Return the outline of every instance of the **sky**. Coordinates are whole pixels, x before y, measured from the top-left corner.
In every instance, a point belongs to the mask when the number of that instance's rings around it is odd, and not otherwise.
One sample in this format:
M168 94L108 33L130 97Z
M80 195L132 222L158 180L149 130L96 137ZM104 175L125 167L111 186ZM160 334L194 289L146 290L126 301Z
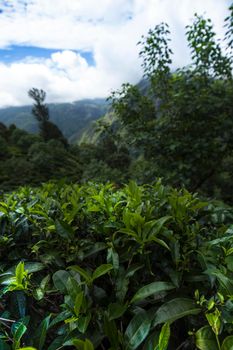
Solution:
M31 103L27 93L30 88L35 87L43 89L47 92L47 102L71 102L85 98L107 97L114 90L119 89L123 82L137 83L142 77L141 61L138 54L140 49L137 43L142 35L146 35L149 29L162 22L168 22L171 32L171 47L174 53L172 67L176 68L190 63L189 52L185 40L184 29L186 25L190 24L195 13L201 14L211 18L218 37L222 37L224 33L223 25L227 10L232 1L224 0L0 0L0 107L25 105Z

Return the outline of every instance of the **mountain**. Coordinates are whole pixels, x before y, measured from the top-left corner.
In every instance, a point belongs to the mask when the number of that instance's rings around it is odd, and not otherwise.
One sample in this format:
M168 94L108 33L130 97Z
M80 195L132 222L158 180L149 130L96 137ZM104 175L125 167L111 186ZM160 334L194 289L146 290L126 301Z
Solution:
M62 131L65 137L71 142L77 142L86 128L94 121L106 114L109 105L105 99L86 99L70 103L48 104L50 115L50 120L56 124ZM18 127L32 133L38 132L37 122L31 113L32 106L24 106L20 107L9 107L0 109L0 121L6 125L14 124Z
M97 126L96 121L92 121L83 131L81 137L79 138L77 143L80 144L84 143L89 144L94 144L98 141L101 136L103 130ZM110 111L97 120L101 123L107 125L111 125L111 128L114 128L115 124L118 124L117 119L115 114L111 111Z

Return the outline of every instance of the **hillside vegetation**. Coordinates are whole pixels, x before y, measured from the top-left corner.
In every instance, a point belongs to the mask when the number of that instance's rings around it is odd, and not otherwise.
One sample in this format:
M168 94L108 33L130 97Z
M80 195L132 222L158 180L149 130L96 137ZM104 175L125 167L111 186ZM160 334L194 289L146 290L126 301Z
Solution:
M233 162L233 75L233 4L225 21L225 37L220 41L216 37L211 20L195 14L192 24L186 27L186 36L192 59L192 65L171 71L172 52L169 46L170 38L169 28L164 22L150 30L139 42L144 78L139 85L124 84L110 96L111 110L95 124L95 131L89 126L80 142L74 145L70 143L63 129L59 128L51 117L45 91L33 88L28 92L33 101L31 117L37 123L38 134L31 134L13 125L6 126L0 122L0 238L0 350L133 350L233 350L233 189L232 184Z
M88 127L91 122L96 120L105 114L108 108L108 104L105 99L96 99L90 100L83 100L72 103L68 103L48 104L49 107L51 119L62 131L65 136L70 142L75 143L82 134L83 130ZM21 107L9 107L0 109L0 122L4 123L7 127L14 123L19 128L31 133L38 133L38 126L36 122L32 117L31 112L31 106L23 106Z
M132 182L120 190L111 185L61 185L49 183L37 189L25 187L1 198L1 270L0 281L2 286L0 326L1 334L1 350L16 349L25 344L40 350L44 349L53 350L62 348L75 349L161 349L176 349L182 345L182 349L214 349L231 350L233 345L233 300L233 255L232 244L233 230L232 225L233 209L216 204L203 202L186 191L178 191L164 186L159 182L152 186L138 186Z
M92 122L83 131L75 145L69 144L64 130L54 123L48 106L43 99L41 107L46 111L48 120L40 130L39 136L26 135L24 131L13 130L14 126L9 126L7 131L0 140L4 150L0 159L1 166L0 179L5 189L11 189L13 184L37 184L52 179L68 178L73 181L84 182L88 180L99 181L111 181L121 184L132 178L139 183L150 183L161 177L170 185L180 188L184 186L192 192L198 192L207 197L221 199L230 204L232 203L233 193L231 182L231 176L233 169L233 148L232 144L233 130L233 109L232 100L233 90L232 67L233 59L232 52L232 6L225 22L226 34L221 43L216 37L211 20L195 15L193 23L186 28L187 41L191 51L192 65L180 68L175 71L171 70L172 52L169 46L170 34L168 26L164 22L148 32L139 43L141 48L140 55L145 78L137 85L123 84L121 89L112 93L108 100L111 105L111 110L95 123L94 128ZM40 123L40 117L35 114L30 119ZM20 181L17 175L20 170L25 176ZM60 131L65 138L58 137ZM64 115L63 121L70 118ZM75 133L75 123L72 127ZM67 121L67 127L71 126ZM13 136L7 136L13 132Z

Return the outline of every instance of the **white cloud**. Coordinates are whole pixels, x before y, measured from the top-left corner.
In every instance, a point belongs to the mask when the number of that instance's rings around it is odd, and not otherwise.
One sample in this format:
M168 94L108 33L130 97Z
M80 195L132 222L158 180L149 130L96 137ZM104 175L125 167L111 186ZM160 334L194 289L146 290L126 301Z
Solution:
M31 102L27 95L27 91L32 87L38 87L47 91L48 98L48 102L70 102L78 99L100 97L105 97L109 95L111 88L118 88L128 73L128 66L119 67L116 75L111 72L111 65L106 67L105 61L100 58L100 64L96 66L90 66L84 58L79 54L69 50L65 50L54 53L49 59L37 59L28 57L23 61L13 63L9 65L0 63L0 105L2 106L27 104ZM140 78L139 74L135 82Z
M5 48L11 45L19 45L38 46L44 48L52 48L58 50L48 59L40 59L29 57L23 60L9 64L0 63L0 106L9 105L18 105L28 103L27 90L33 86L42 88L46 90L50 101L71 101L87 97L107 96L111 89L117 89L124 81L136 82L141 77L140 61L138 57L139 49L136 45L142 34L146 34L149 28L162 21L168 22L171 28L172 36L172 47L175 52L174 61L175 66L187 64L189 58L187 48L184 41L184 27L189 23L195 12L202 14L206 12L213 20L216 31L220 36L223 32L222 25L231 1L225 0L100 0L35 0L7 2L2 0L3 13L0 14L0 48ZM85 50L92 51L95 61L95 66L90 66L86 60L78 53ZM4 4L8 3L7 8Z

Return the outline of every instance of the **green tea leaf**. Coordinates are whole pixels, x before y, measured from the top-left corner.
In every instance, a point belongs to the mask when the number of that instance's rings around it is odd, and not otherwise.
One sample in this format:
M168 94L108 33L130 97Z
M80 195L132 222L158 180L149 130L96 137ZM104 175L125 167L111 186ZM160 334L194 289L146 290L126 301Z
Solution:
M108 309L108 316L110 321L121 317L124 314L128 307L127 305L123 305L119 303L111 303L113 304L109 304Z
M72 299L75 300L77 294L81 292L82 291L80 282L75 278L70 276L67 281L66 286L66 288L67 292Z
M219 310L217 308L214 312L210 313L206 313L206 317L208 321L208 322L211 327L213 331L216 335L219 335L220 330L221 326L221 314Z
M49 327L50 328L59 323L66 320L67 319L71 316L71 312L70 312L66 310L67 311L63 311L54 318L50 324Z
M168 322L164 324L161 330L159 337L159 350L165 350L167 349L170 337L170 326Z
M23 323L19 322L15 323L14 323L12 327L13 341L13 349L16 350L20 345L20 341L25 332L26 332L27 328Z
M156 237L153 237L152 240L165 248L170 251L170 248L169 247L164 240L162 240Z
M233 271L233 256L231 255L232 256L227 256L225 259L225 261L227 265L228 271L229 269L232 273Z
M58 234L60 236L65 239L70 240L72 240L74 236L74 232L71 226L65 222L60 220L56 220L55 223L56 231Z
M68 268L77 272L84 278L87 283L91 281L91 273L76 265L75 266L71 266Z
M45 342L47 331L48 330L51 316L49 315L43 320L37 329L33 337L33 344L38 350L42 350Z
M45 269L45 265L39 262L25 262L24 265L24 269L29 273L33 273L44 270Z
M74 339L72 340L74 347L75 345L76 349L81 350L94 350L94 347L90 340L86 339L85 340L85 341L78 339Z
M212 275L216 276L216 277L219 282L219 283L225 292L229 295L233 295L233 283L231 279L226 276L221 272L218 270L211 272Z
M92 278L94 280L102 276L107 273L114 268L113 267L111 264L102 264L101 266L97 267L93 273Z
M109 248L107 254L107 262L111 264L112 265L114 270L118 270L119 268L119 256L117 252L112 248Z
M15 291L13 291L10 296L12 307L14 308L15 314L18 318L22 318L25 317L27 302L26 296L24 292L25 291L17 290Z
M222 350L233 350L233 336L229 336L225 338L222 344L221 349Z
M77 317L79 316L80 308L81 308L84 296L84 294L85 293L82 292L78 293L75 300L74 311L74 312Z
M60 335L62 336L57 336L51 343L48 347L48 350L56 350L60 348L67 346L65 345L69 346L72 346L73 344L74 343L70 340L66 341L65 339L66 339L65 335Z
M84 334L86 331L90 322L91 318L91 313L86 314L88 315L83 316L79 316L77 323L79 325L77 326L79 331Z
M159 332L157 331L155 331L152 335L147 338L143 347L143 350L159 350L158 346L159 342Z
M158 235L160 232L165 223L171 220L173 218L170 216L165 216L163 217L162 217L156 220L154 220L150 223L152 224L150 228L150 237L151 235L155 236L153 235ZM145 226L149 224L148 222Z
M126 350L133 350L137 348L143 341L147 336L150 330L151 323L146 311L141 311L133 317L133 318L130 322L125 332L125 334L124 339L125 337Z
M52 277L55 288L57 288L60 292L65 293L66 293L67 289L67 282L70 277L70 275L67 271L63 270L59 270L55 272Z
M218 347L215 336L210 326L204 326L196 332L196 345L198 349L203 350L218 350Z
M171 323L179 319L189 315L195 315L201 312L201 309L196 307L196 305L193 300L185 298L176 298L164 304L158 309L152 322L152 326L154 327L159 324L167 322Z
M115 348L117 349L119 346L118 332L116 324L114 320L109 320L109 319L106 314L104 317L104 332L105 334L108 338L112 348L114 349Z
M72 341L73 345L77 348L76 349L80 350L84 350L84 341L83 341L79 339L73 339Z
M16 267L15 273L16 279L17 286L18 285L22 285L23 280L25 275L24 264L24 262L20 262Z
M97 242L91 246L92 247L88 249L88 250L84 252L83 259L85 259L106 249L107 247L107 245L103 242Z
M94 350L94 347L91 341L87 339L86 339L84 343L84 350Z
M174 289L175 287L174 285L168 282L154 282L152 283L147 285L139 289L136 293L131 300L131 303L134 303L142 300L152 295L163 292L164 291L168 291Z

